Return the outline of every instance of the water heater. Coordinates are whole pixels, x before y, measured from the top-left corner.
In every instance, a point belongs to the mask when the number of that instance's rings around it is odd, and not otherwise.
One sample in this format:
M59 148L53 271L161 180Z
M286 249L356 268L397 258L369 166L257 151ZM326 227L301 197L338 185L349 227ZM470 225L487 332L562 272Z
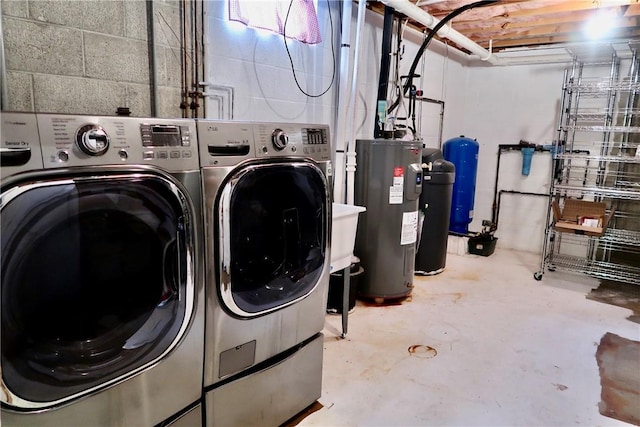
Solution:
M364 272L359 283L358 296L380 300L405 297L411 293L413 286L413 280L418 221L418 201L422 189L421 142L388 139L356 140L355 205L365 206L367 210L360 215L356 237L355 253L360 257Z
M473 219L475 190L478 161L479 145L476 140L462 136L446 141L443 146L443 154L445 159L455 165L455 180L453 188L449 226L449 230L453 232L464 234L468 234L468 226Z

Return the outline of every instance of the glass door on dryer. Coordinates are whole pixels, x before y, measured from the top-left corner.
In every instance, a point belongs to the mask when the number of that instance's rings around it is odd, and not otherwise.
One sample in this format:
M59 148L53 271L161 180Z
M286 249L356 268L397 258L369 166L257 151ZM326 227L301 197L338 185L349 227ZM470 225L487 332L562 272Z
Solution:
M216 210L218 227L220 286L219 290L226 308L238 317L253 317L285 307L307 296L316 288L326 262L327 241L328 193L327 182L321 170L314 163L301 161L292 163L268 163L256 164L242 168L233 173L223 186Z
M2 405L11 409L24 411L50 408L110 386L155 364L176 345L189 321L193 307L193 261L191 229L193 210L180 186L170 176L145 170L131 175L107 173L73 177L56 174L15 182L3 187L0 208L2 219L1 248L1 331Z

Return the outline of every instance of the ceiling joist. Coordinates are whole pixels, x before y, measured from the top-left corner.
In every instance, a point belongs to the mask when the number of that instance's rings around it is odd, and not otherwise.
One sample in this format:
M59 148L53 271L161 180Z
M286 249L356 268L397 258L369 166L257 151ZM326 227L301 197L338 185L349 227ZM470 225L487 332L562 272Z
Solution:
M479 45L488 48L490 43L495 52L507 48L536 46L572 42L583 42L590 39L590 34L585 29L587 22L597 14L606 13L615 17L615 26L607 36L607 40L614 41L637 39L640 35L640 0L504 0L496 3L466 11L457 17L450 23L451 27ZM438 19L442 19L454 10L472 2L468 0L419 0L416 4L426 12ZM384 5L379 2L371 2L370 7L380 12L384 11ZM423 31L430 31L421 24L410 20L409 25Z

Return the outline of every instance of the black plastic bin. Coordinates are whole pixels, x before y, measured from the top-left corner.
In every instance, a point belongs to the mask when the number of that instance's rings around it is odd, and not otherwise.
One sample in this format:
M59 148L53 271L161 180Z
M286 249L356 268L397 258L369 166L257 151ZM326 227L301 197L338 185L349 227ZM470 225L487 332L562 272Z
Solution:
M469 253L484 256L489 256L494 253L496 245L498 239L491 235L479 234L479 235L469 238L468 243L468 249Z
M343 305L344 273L346 269L330 274L329 291L327 305L327 312L341 314ZM349 303L348 308L350 312L355 306L359 278L364 272L364 268L361 266L358 258L354 257L357 260L351 264L349 268L350 272L349 281Z
M421 223L415 261L415 274L422 275L430 275L437 274L443 271L446 263L447 245L453 186L455 179L455 164L444 160L441 150L425 148L422 153L423 171L423 184L419 207Z

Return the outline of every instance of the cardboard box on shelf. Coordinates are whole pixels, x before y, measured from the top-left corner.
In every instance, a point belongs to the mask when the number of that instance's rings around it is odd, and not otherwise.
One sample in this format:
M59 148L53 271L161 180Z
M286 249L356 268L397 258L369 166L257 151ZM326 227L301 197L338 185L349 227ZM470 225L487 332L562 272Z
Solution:
M561 211L558 201L554 200L552 205L556 231L592 236L602 236L605 232L610 219L616 210L612 209L608 216L606 213L607 204L603 202L597 202L566 198L563 209Z

